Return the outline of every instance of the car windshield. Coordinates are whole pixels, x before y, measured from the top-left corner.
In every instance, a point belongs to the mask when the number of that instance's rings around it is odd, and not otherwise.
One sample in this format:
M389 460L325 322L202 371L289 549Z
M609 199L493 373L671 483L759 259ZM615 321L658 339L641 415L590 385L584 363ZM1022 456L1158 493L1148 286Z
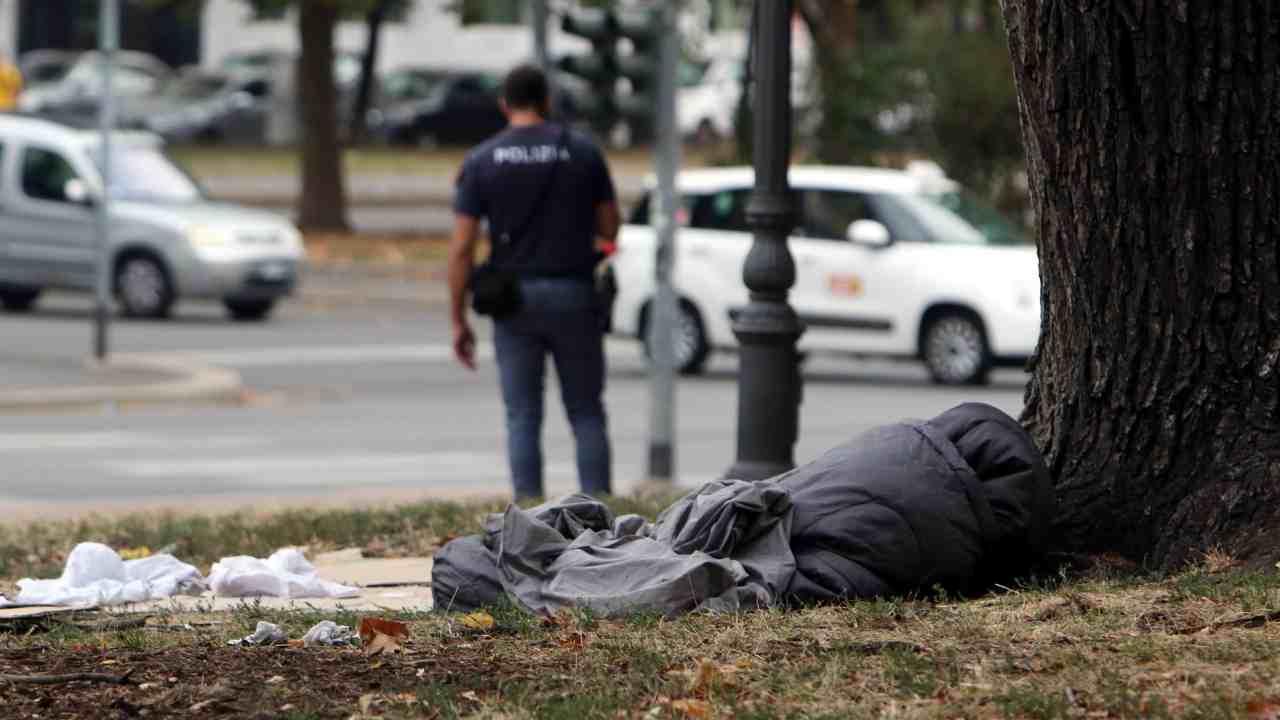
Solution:
M1001 212L969 191L952 191L932 196L934 200L978 229L986 238L989 243L995 245L1030 245L1033 241L1020 227Z
M996 210L964 192L952 191L939 194L895 194L891 196L925 232L932 241L945 244L1029 245L1025 236Z
M408 71L390 73L383 82L383 89L387 98L393 100L401 100L421 98L430 94L434 88L438 87L446 77L445 74Z
M112 197L119 200L149 202L180 203L194 202L201 199L200 189L193 180L157 147L143 147L114 145L112 151ZM90 152L100 172L102 168L100 147L96 147Z

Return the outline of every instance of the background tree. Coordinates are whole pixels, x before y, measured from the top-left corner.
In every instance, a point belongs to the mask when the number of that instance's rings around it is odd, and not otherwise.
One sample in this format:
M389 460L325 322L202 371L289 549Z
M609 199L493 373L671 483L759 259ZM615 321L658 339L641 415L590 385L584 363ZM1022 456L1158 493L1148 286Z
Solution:
M869 0L798 0L794 5L806 24L813 42L813 62L817 85L817 104L821 119L816 134L816 154L824 160L841 156L850 145L846 132L849 128L846 99L848 89L856 82L857 60L859 45L857 34L859 6L867 6Z
M334 30L340 15L339 3L335 0L298 0L298 18L301 50L297 83L301 132L302 185L297 214L298 224L306 230L349 231L343 160L337 120L337 94L334 78Z
M364 18L377 9L383 0L247 0L260 15L278 15L281 10L292 8L297 16L301 52L297 70L298 115L301 134L302 185L297 212L297 222L303 229L344 232L349 229L341 140L338 125L338 99L334 79L334 31L339 20L346 18Z
M1079 550L1115 550L1173 568L1214 546L1240 557L1275 560L1280 522L1280 132L1280 9L1271 0L1222 0L1218 2L1066 3L1049 0L1003 0L1038 228L1043 307L1043 332L1023 418L1047 456L1062 507L1059 538Z

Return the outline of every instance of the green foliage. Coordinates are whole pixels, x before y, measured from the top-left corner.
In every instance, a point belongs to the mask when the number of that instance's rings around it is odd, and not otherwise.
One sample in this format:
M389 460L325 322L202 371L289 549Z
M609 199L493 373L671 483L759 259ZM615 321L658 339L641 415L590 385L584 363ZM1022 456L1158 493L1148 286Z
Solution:
M847 62L831 62L842 54L821 47L821 38L815 33L816 77L819 89L817 128L810 153L824 163L883 163L898 158L923 155L937 160L951 177L993 199L1003 210L1020 210L1024 200L1012 180L1023 164L1017 101L1003 24L995 0L960 0L925 2L882 0L860 10L858 32L852 48L842 53Z
M1003 25L981 31L955 33L944 44L936 41L941 20L935 16L921 24L913 41L921 67L927 79L928 147L956 179L972 187L987 189L1023 162L1016 94Z

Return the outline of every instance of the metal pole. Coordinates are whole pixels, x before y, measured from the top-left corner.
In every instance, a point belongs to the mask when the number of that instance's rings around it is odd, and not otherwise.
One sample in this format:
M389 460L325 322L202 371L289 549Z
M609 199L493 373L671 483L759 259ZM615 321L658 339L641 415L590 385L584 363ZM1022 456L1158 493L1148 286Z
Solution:
M791 0L757 0L755 7L753 125L754 190L745 210L755 239L743 266L743 279L749 291L750 302L734 319L733 330L740 343L740 360L737 459L727 476L751 481L770 477L794 467L793 451L797 436L801 388L796 343L804 328L786 299L795 279L795 266L786 241L794 223L794 208L787 176L791 141Z
M96 281L96 302L94 354L99 361L104 360L108 352L108 332L110 309L110 210L112 177L111 132L114 122L114 114L112 84L112 68L119 41L119 0L101 0L99 29L100 33L99 43L101 62L102 91L100 108L102 189L98 201L98 251Z
M547 0L533 0L531 18L535 61L547 77L549 96L549 113L555 116L556 100L556 88L553 80L547 30L549 13Z
M650 332L654 357L653 362L649 475L653 480L672 481L675 473L675 388L674 331L677 308L676 296L671 280L675 255L677 198L675 184L679 145L675 119L676 69L679 41L676 29L674 3L667 2L658 10L661 30L656 121L655 171L658 182L654 218L657 234L655 265L656 295L651 312Z

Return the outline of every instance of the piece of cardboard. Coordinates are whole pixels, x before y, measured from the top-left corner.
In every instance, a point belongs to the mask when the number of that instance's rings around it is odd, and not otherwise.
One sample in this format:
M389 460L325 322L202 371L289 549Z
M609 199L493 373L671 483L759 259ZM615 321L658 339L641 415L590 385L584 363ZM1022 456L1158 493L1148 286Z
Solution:
M95 609L93 606L79 607L71 607L28 605L0 607L0 623L10 621L34 620L52 616L66 614Z

